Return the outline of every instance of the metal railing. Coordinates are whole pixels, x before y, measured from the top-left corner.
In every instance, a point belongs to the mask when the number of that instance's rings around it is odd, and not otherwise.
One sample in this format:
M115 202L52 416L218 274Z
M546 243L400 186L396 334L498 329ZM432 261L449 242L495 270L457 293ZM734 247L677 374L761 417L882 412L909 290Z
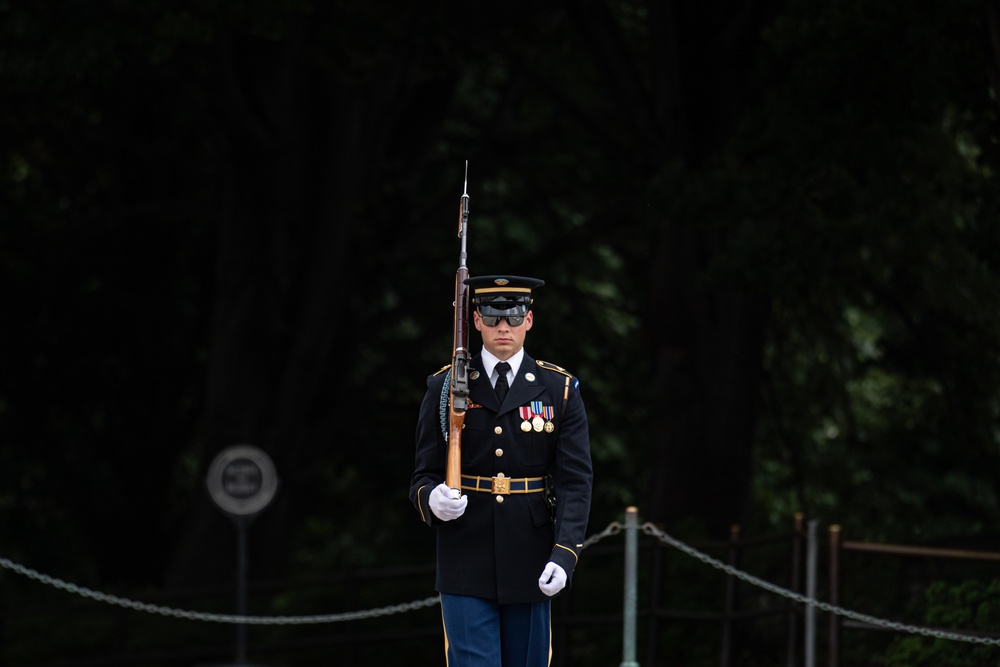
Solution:
M602 620L606 623L621 623L622 667L639 667L636 654L640 620L646 618L648 632L656 634L658 619L666 615L658 607L656 591L661 584L655 577L652 589L653 598L647 610L641 612L639 598L639 535L649 537L655 546L667 546L719 571L726 575L721 614L676 610L669 615L722 623L720 663L725 667L732 661L732 640L734 623L767 614L783 613L788 615L787 665L813 667L816 659L817 611L828 613L828 666L835 667L839 664L840 631L846 620L855 628L881 629L897 633L907 633L948 640L1000 646L1000 635L987 635L958 630L945 630L902 623L840 607L841 552L860 551L896 555L1000 561L999 553L889 545L844 541L839 526L831 526L829 534L830 581L829 602L816 598L819 547L815 521L810 521L805 531L802 515L796 515L794 528L790 536L750 541L743 539L738 526L731 529L725 562L672 537L652 523L639 523L638 508L630 507L625 510L625 524L614 522L584 542L584 550L609 537L624 533L622 612ZM266 615L222 614L188 610L136 600L83 587L36 571L5 558L0 558L0 567L39 583L94 602L136 612L190 621L240 625L275 626L322 624L363 620L404 613L438 605L437 596L365 610L315 615ZM741 557L746 548L791 537L791 569L788 589L740 569ZM738 609L735 584L738 580L786 600L786 606L759 611ZM800 660L793 654L800 620L804 637ZM806 571L805 591L799 590L801 583L799 573L803 566ZM427 575L433 568L429 566L420 570ZM803 545L806 558L802 563Z
M842 576L841 555L847 551L908 557L923 557L942 560L1000 561L1000 553L985 551L890 544L882 544L843 540L842 526L834 524L828 528L830 602L832 606L839 605L841 598ZM839 667L841 655L841 629L846 625L845 618L853 620L849 627L871 630L876 629L902 630L899 624L877 620L855 618L832 613L829 618L828 641L828 667ZM986 644L1000 645L998 637L968 631L959 633L935 628L920 628L914 631L923 636Z

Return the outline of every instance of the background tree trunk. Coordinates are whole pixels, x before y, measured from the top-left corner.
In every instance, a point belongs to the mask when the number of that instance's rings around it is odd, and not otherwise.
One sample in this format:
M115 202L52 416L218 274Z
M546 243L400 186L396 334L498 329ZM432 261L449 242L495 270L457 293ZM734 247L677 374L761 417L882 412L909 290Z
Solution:
M655 350L653 357L656 379L652 386L653 414L663 415L652 428L655 473L649 511L652 517L670 524L694 516L712 535L723 536L731 524L744 521L749 507L753 441L758 408L755 398L760 387L767 301L730 285L715 287L704 284L709 254L704 233L667 224L654 261L648 324Z
M299 24L284 40L269 40L234 34L222 41L219 92L228 152L220 235L210 359L208 370L201 470L226 446L245 443L262 448L274 461L282 486L272 506L255 520L250 536L254 556L250 571L279 572L296 523L291 518L305 513L318 480L315 465L325 444L334 440L344 385L335 378L346 373L359 333L353 325L350 304L359 286L350 229L358 224L351 205L369 189L379 154L381 128L374 122L386 101L378 89L346 87L307 61L302 53L314 45L315 34ZM219 510L207 502L199 502L178 542L168 579L174 584L221 580L232 567L231 532Z
M649 280L649 307L643 311L652 350L651 415L661 415L650 427L654 467L647 511L649 517L670 524L693 517L714 535L725 536L731 523L745 520L750 499L752 451L756 423L768 305L767 295L751 295L740 282L710 283L709 272L730 251L728 238L735 226L730 211L693 211L694 219L660 219L656 230ZM654 38L655 106L667 155L649 156L652 164L678 163L696 175L722 153L751 100L748 77L760 46L758 34L766 18L757 5L723 0L718 2L650 3L650 31Z

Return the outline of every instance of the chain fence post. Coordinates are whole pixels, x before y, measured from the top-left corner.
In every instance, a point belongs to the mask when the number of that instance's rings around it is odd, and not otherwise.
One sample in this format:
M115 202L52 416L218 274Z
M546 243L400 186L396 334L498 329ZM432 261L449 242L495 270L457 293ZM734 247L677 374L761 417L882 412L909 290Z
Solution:
M623 627L623 658L620 667L639 667L636 657L637 580L638 524L638 509L634 506L626 507L625 522L625 555Z
M793 516L793 522L791 548L790 590L794 593L803 593L802 581L803 564L802 547L805 538L804 519L804 513L796 512ZM789 607L787 633L788 633L786 667L798 667L797 652L800 645L799 636L799 612L801 608L799 603L791 603Z
M817 520L813 519L808 521L806 591L807 597L811 600L815 600L817 591L817 560L818 556L817 539ZM805 628L804 661L805 667L815 667L816 623L816 610L814 604L807 604L805 608Z
M837 608L840 604L841 573L839 563L842 538L842 529L840 525L831 525L828 529L829 569L830 573L829 590L830 605ZM839 615L832 610L829 614L828 661L828 667L840 667L840 630L841 624Z

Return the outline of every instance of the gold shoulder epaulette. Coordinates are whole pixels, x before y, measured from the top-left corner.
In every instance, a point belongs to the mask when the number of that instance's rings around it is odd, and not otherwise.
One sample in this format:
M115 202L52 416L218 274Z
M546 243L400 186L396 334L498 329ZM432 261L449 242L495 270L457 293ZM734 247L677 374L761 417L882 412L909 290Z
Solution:
M449 364L444 366L439 370L433 374L433 376L437 376L451 368L451 364Z
M536 364L540 367L544 369L553 371L564 375L571 378L575 378L570 372L563 368L557 365L544 361L540 360L536 360Z

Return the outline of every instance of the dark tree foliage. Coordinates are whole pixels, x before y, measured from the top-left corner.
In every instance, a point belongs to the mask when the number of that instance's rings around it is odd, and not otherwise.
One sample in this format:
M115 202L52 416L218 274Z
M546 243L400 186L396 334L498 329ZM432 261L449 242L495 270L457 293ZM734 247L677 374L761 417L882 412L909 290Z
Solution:
M0 333L0 552L64 576L98 583L173 585L229 580L234 532L203 492L205 467L222 447L246 442L269 451L283 480L278 498L251 529L253 577L304 576L362 564L421 562L431 558L432 538L406 502L414 420L426 376L448 362L456 217L466 159L471 199L470 266L474 274L508 271L543 277L529 350L578 374L590 412L597 482L592 524L597 530L635 503L647 519L720 536L733 521L772 528L797 509L851 525L858 536L933 541L994 532L997 521L1000 304L996 6L974 2L554 2L535 5L378 2L122 2L0 3L0 188L0 268L4 284Z

